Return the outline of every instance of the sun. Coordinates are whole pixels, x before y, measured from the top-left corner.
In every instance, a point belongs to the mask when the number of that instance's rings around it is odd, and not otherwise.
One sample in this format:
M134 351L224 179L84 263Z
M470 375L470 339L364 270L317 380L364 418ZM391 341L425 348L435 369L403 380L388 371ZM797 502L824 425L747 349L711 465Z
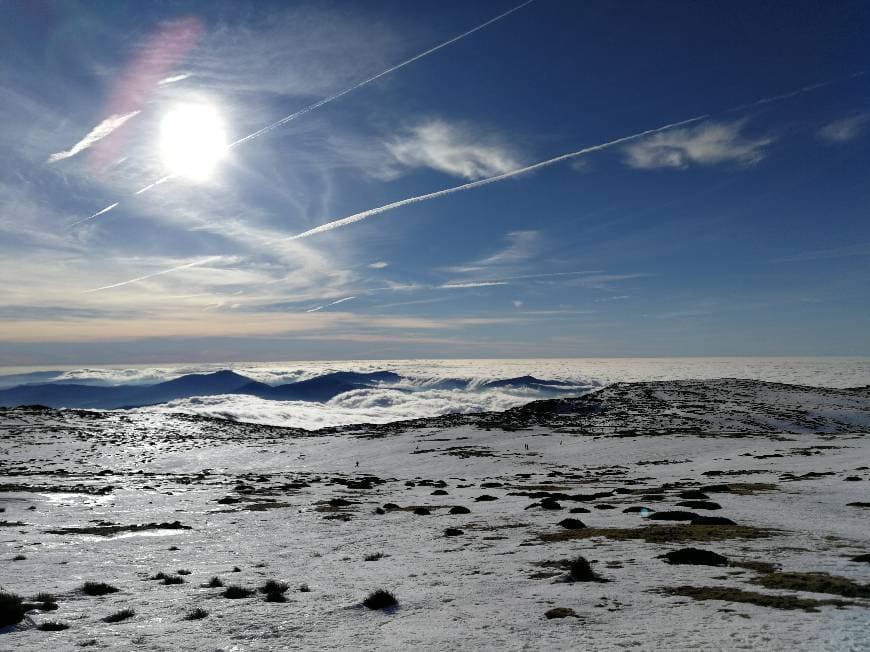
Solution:
M203 182L209 179L218 163L227 153L227 140L222 120L216 109L208 104L180 104L165 114L161 124L160 141L160 150L164 164L173 176L182 176L197 182Z

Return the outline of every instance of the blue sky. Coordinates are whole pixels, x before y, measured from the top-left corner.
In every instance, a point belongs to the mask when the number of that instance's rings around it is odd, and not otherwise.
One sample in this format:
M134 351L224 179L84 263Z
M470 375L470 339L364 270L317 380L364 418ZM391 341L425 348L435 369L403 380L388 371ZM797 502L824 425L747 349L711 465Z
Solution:
M865 3L568 2L537 0L364 85L355 86L517 7L511 2L421 2L222 3L218 2L7 2L0 5L0 271L0 363L12 365L359 358L668 355L870 355L870 141L869 6ZM504 175L490 183L426 199L430 193ZM590 148L587 152L521 173L527 166ZM313 109L261 133L256 132L314 104ZM372 210L422 196L390 210Z

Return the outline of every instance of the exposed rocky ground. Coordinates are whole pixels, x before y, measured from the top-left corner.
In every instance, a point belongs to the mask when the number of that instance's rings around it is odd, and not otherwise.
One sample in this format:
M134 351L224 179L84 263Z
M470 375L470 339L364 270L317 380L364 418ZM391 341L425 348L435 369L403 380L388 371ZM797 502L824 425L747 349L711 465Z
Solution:
M22 599L0 598L0 650L103 648L130 649L662 649L866 649L870 644L870 530L866 527L870 473L870 390L828 389L728 379L618 384L581 398L540 401L504 412L449 416L379 425L347 426L310 432L179 414L58 410L35 407L0 410L1 589Z

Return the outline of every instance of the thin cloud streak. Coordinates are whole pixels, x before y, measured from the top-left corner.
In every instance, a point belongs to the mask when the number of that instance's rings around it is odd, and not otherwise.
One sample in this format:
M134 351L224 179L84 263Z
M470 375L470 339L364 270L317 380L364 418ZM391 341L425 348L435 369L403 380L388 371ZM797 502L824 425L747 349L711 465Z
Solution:
M68 150L63 151L51 154L47 161L50 164L74 156L88 148L109 135L128 121L141 112L137 110L124 114L119 114L113 115L105 119L95 127L83 138Z
M311 313L320 311L328 307L340 304L351 300L356 299L356 296L350 296L348 297L342 298L327 304L322 305L305 311L307 313Z
M559 163L563 161L606 149L650 135L681 126L693 123L708 118L709 114L695 117L641 132L565 154L501 174L445 189L404 199L327 223L296 235L281 239L280 241L298 240L329 231L411 204L427 201L463 191L474 189Z
M203 265L222 258L222 256L213 256L203 259L168 269L145 275L117 283L91 289L85 291L85 293L92 293L124 286L159 276L186 269Z
M118 206L121 202L116 202L110 205L109 205L98 211L92 215L81 219L71 224L70 227L71 228L83 223L94 219L99 216L109 212Z
M164 78L157 82L157 86L161 86L178 82L188 78L193 75L190 73L183 73L172 76Z

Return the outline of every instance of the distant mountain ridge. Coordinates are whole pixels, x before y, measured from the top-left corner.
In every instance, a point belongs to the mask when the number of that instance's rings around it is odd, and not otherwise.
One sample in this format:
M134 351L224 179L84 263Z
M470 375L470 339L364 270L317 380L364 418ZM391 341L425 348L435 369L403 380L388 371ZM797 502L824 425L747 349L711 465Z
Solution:
M267 400L325 402L341 394L356 390L394 385L404 379L398 374L390 371L358 372L345 371L328 373L306 380L274 386L259 382L230 370L222 370L213 373L187 374L171 380L149 385L96 385L72 382L68 379L47 382L22 384L0 390L0 406L42 405L55 408L115 409L140 407L200 396L235 394L253 396ZM575 385L563 381L543 380L529 375L515 378L491 381L476 386L485 389L508 388L528 388L546 392L564 392ZM460 379L441 379L428 386L432 389L464 389L469 387L469 381Z

